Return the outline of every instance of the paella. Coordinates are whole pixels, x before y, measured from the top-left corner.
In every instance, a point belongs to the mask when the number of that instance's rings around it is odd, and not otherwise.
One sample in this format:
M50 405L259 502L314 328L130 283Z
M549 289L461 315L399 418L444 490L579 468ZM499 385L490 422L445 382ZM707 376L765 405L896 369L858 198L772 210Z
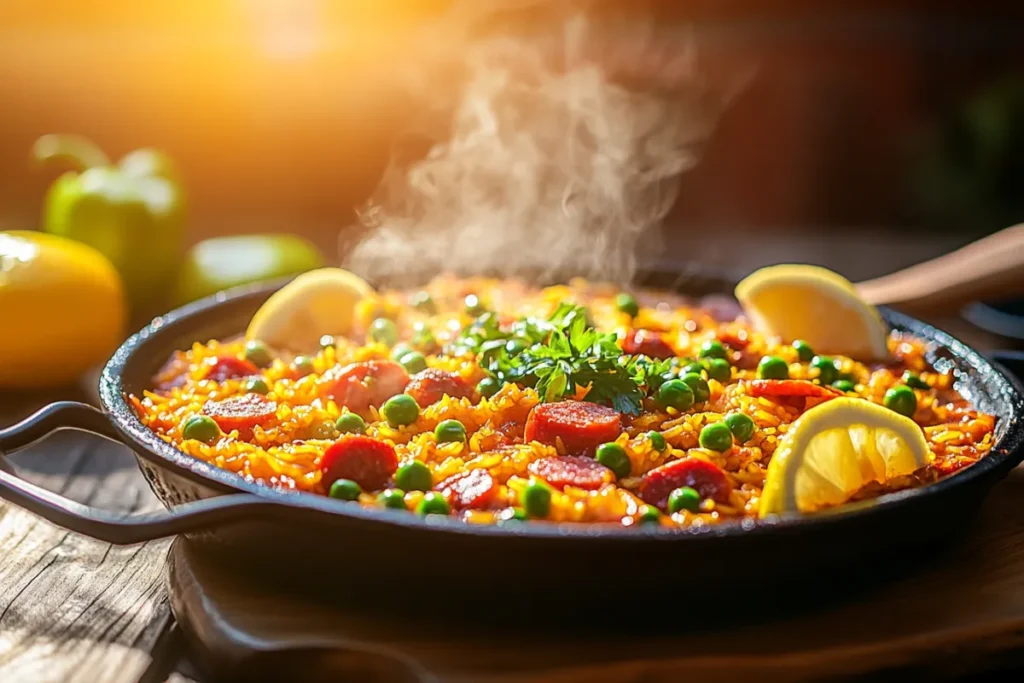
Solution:
M741 522L776 514L804 514L932 482L977 462L992 447L995 420L957 392L954 368L934 363L926 342L883 327L877 315L828 274L811 278L835 296L800 297L791 278L775 276L771 288L758 281L736 291L744 307L691 299L670 291L634 290L578 279L558 286L535 286L519 280L438 276L422 288L377 291L345 271L326 269L297 279L273 296L255 316L244 337L199 341L169 358L146 391L128 398L144 424L183 452L266 487L333 497L349 504L417 514L455 515L468 523L505 524L544 522L686 527Z

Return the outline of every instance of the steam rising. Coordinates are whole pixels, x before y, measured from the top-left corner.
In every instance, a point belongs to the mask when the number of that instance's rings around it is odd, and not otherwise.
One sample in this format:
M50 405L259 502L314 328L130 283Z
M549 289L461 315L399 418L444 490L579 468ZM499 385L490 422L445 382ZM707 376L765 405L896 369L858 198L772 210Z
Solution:
M548 279L574 274L605 281L628 282L635 271L639 244L651 250L657 226L675 202L681 174L696 163L695 146L709 135L723 98L716 101L696 79L692 52L686 52L674 62L676 77L670 88L629 89L613 82L604 69L588 59L587 21L576 17L568 22L557 47L505 37L480 41L463 54L470 72L452 110L449 139L434 145L424 157L406 165L395 161L361 219L370 232L349 252L347 267L374 279L399 284L411 273L435 272L480 273ZM553 53L565 64L551 66Z

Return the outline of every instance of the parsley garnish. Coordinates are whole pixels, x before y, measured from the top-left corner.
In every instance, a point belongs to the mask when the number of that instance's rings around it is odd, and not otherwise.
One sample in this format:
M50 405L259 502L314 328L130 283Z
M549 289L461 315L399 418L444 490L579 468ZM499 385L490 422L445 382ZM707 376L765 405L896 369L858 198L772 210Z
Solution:
M530 318L516 321L507 332L499 329L496 318L489 320L480 319L455 341L454 348L477 351L480 365L501 382L510 382L535 388L545 403L576 394L576 387L589 387L585 400L610 406L622 413L639 414L646 390L655 391L664 380L662 376L671 369L671 361L655 361L645 357L625 355L617 344L615 333L601 333L588 324L586 308L563 302L547 321Z

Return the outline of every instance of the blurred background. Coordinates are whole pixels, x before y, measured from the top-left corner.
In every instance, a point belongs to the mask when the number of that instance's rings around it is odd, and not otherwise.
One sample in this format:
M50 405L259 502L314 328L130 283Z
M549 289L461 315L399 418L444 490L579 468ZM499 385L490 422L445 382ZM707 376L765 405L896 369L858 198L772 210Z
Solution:
M373 189L386 163L396 133L415 123L421 113L396 76L418 56L417 43L453 4L442 0L179 0L175 2L99 0L3 0L0 11L0 230L36 227L43 195L54 174L27 171L31 143L44 132L87 134L115 158L139 146L161 147L177 161L189 193L189 240L219 234L284 231L304 234L333 255L338 234ZM808 236L870 243L877 236L892 236L895 245L937 239L936 252L1024 219L1024 10L1019 2L911 0L664 0L594 3L594 16L616 22L653 17L662 41L694 36L703 62L725 71L751 70L752 78L724 115L697 168L687 174L665 231L681 238L698 233ZM544 13L521 10L497 19L527 30L543 28ZM868 261L850 275L877 275Z

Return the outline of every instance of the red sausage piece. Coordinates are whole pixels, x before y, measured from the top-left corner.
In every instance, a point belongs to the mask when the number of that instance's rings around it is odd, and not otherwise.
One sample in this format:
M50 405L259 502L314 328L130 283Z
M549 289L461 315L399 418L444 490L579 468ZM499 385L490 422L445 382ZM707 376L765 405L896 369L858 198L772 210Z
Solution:
M755 397L768 397L772 398L791 397L833 398L843 395L839 390L813 383L807 380L770 380L760 379L751 381L746 386L748 395Z
M398 459L393 447L387 443L362 435L350 435L342 438L327 448L321 461L322 481L325 490L329 490L331 485L339 479L348 479L356 482L366 491L376 490L384 487L397 469Z
M588 490L595 490L614 480L614 474L609 469L592 458L577 456L544 457L530 463L528 470L533 474L543 479L552 486L560 490L568 486L572 486Z
M714 464L697 458L683 458L654 469L646 474L640 488L640 497L646 502L664 510L670 493L677 488L687 486L693 488L704 498L711 498L719 502L727 502L733 487L724 471Z
M393 361L370 360L351 364L342 368L336 368L325 373L321 387L321 395L334 399L338 404L348 407L350 411L366 415L370 406L378 407L393 396L403 393L409 382L409 376L403 366Z
M466 509L483 509L488 507L494 500L498 492L498 484L486 470L480 469L474 469L451 476L435 486L435 490L441 492L453 508L461 510Z
M413 376L405 391L416 400L417 404L424 407L440 401L445 394L455 399L468 398L474 398L474 390L472 386L456 373L444 371L438 369L428 368Z
M225 433L237 429L242 434L249 433L254 426L264 424L276 415L277 404L261 395L252 393L219 401L207 403L203 408L202 412L212 418Z
M535 441L552 445L560 438L568 454L592 454L600 444L615 440L622 431L620 414L611 408L584 401L563 401L554 403L542 403L534 407L527 418L524 437L526 441Z
M641 354L654 359L665 359L674 357L676 352L666 343L658 332L641 329L637 330L631 330L623 340L623 350L628 354L634 355Z
M258 374L259 370L254 364L246 360L231 356L220 356L207 372L204 378L220 382L230 379L245 377Z

